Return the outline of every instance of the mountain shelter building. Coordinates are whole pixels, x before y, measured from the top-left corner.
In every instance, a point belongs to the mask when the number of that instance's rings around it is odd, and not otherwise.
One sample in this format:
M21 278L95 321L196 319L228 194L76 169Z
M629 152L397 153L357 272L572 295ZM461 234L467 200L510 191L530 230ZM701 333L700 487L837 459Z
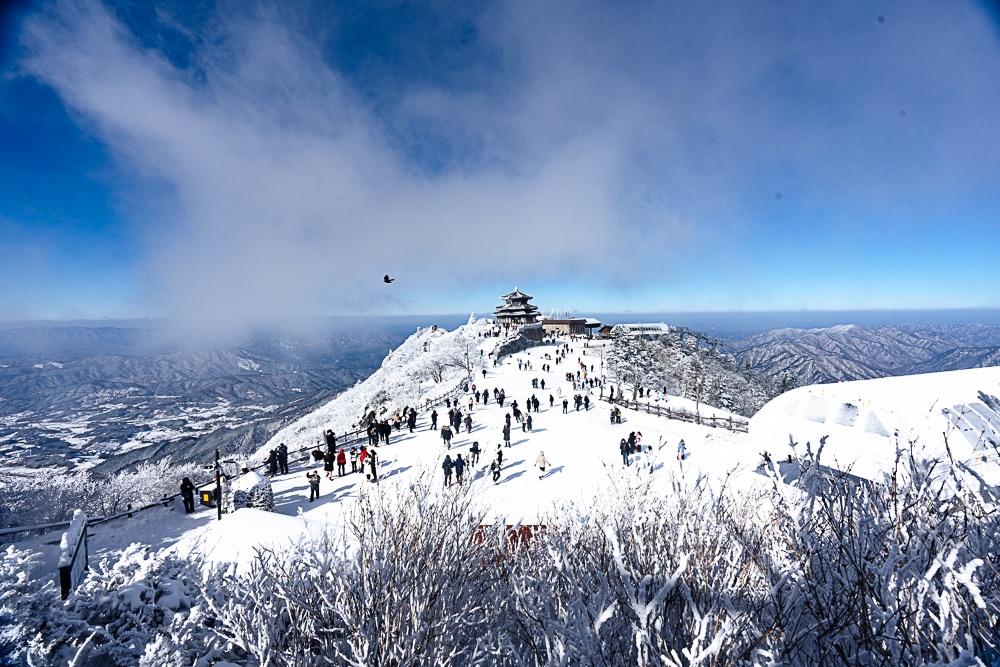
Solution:
M500 297L506 302L494 310L493 314L496 318L497 324L503 327L507 328L536 323L539 317L538 306L528 303L533 297L520 291L516 286L514 291Z
M567 335L587 335L587 318L569 318L567 319L545 319L541 320L542 325L546 335L556 334Z

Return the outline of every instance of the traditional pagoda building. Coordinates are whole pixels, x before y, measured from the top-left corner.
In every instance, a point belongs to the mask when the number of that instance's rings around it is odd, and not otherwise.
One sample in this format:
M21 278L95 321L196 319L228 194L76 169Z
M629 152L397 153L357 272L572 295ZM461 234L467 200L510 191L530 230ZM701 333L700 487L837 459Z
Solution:
M533 297L521 292L515 287L514 292L500 297L506 302L495 309L494 314L498 324L505 327L516 326L535 323L538 319L538 307L528 303Z

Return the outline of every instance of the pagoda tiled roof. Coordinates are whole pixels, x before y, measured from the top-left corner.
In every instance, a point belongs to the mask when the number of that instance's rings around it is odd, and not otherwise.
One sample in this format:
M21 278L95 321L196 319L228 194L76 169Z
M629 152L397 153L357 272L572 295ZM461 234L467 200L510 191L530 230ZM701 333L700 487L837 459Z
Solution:
M529 300L533 298L533 296L525 294L516 287L515 286L515 290L509 294L499 297L506 301L523 300Z

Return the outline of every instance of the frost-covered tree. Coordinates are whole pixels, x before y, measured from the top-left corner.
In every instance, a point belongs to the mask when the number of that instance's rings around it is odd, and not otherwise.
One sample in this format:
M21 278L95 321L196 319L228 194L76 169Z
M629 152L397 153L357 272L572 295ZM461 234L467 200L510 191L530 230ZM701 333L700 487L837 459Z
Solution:
M9 663L20 664L30 652L34 664L125 665L210 665L222 660L241 665L606 665L610 667L722 665L994 665L998 659L997 620L1000 616L1000 519L971 483L902 447L895 469L883 479L866 482L824 467L821 454L807 446L790 484L776 477L754 491L679 477L666 495L650 487L600 489L594 505L555 508L526 542L508 541L504 528L485 529L468 490L452 493L419 484L381 487L362 497L344 532L333 531L286 549L266 549L247 569L209 568L195 556L189 562L133 547L99 564L64 604L43 598L55 592L24 577L29 558L11 548L0 561L0 615L9 622L5 645Z
M604 361L611 375L620 387L630 387L633 401L637 398L639 388L657 382L656 372L658 367L654 353L653 344L643 336L634 332L626 325L617 325L611 329L610 344L605 348Z

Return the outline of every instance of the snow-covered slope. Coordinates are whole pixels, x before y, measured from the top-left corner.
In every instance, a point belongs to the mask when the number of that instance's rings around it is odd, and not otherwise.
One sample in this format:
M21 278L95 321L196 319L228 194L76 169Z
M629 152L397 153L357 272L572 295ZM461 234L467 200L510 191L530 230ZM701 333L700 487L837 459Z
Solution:
M477 320L472 315L468 323L450 331L435 327L419 329L398 347L387 355L378 370L368 378L340 394L335 399L278 431L260 450L254 460L258 461L270 449L283 442L292 450L317 444L328 428L339 434L357 429L363 416L373 409L380 420L407 406L417 408L429 400L435 400L459 390L469 377L466 364L477 374L492 361L488 355L502 339L486 336L494 328L489 320Z
M258 517L256 510L241 510L215 522L214 511L202 510L187 516L181 510L153 510L154 520L143 518L92 528L92 553L120 548L136 538L162 547L180 543L179 551L205 550L212 560L250 562L255 548L265 544L288 544L307 534L343 524L358 499L376 492L387 499L394 496L393 488L427 478L442 486L442 492L469 493L484 523L533 523L557 515L568 504L598 509L611 494L622 494L627 487L674 494L676 480L703 475L706 483L748 489L771 480L757 473L761 450L785 458L789 437L802 444L829 435L823 461L870 478L889 468L894 460L897 431L901 445L911 440L930 445L927 454L943 456L943 432L955 457L988 474L995 465L995 453L986 466L975 459L994 450L999 422L1000 368L922 375L816 386L790 391L770 403L751 422L750 435L697 425L623 408L623 424L611 424L608 403L599 400L599 391L590 392L592 410L573 410L574 389L565 374L590 363L581 341L562 341L503 357L495 367L489 353L502 339L482 335L491 330L489 321L470 322L454 331L421 329L390 354L377 372L313 413L287 426L267 445L312 446L328 427L340 433L351 429L368 409L387 412L452 392L465 411L471 392L460 392L467 375L464 365L467 351L478 390L503 388L509 400L502 410L493 399L472 409L473 430L457 434L449 451L431 428L428 410L420 410L416 430L392 432L390 445L378 448L380 483L370 484L361 473L321 480L321 499L310 503L306 474L312 462L293 461L289 474L272 478L277 516ZM533 431L523 431L515 421L509 448L503 448L503 471L499 484L493 484L487 468L502 442L504 417L514 399L522 406L535 394L541 401L540 411L533 414ZM479 442L482 455L478 465L468 467L464 485L444 491L442 462L446 454L469 459L472 442ZM641 432L646 451L624 465L618 445L630 432ZM666 404L676 409L695 410L694 404L672 396ZM682 463L676 459L677 443L684 438L690 458ZM542 480L535 461L542 450L550 463ZM554 362L561 345L568 347L561 363ZM532 379L545 380L545 391L532 386ZM565 414L562 399L571 399Z
M992 483L1000 482L997 454L1000 430L1000 368L993 367L800 387L775 398L750 420L750 433L756 446L767 450L780 459L790 452L789 437L802 445L809 441L816 446L822 436L828 436L824 452L825 463L869 479L878 478L883 470L892 469L898 445L907 449L912 442L917 451L930 458L953 459L972 468Z

